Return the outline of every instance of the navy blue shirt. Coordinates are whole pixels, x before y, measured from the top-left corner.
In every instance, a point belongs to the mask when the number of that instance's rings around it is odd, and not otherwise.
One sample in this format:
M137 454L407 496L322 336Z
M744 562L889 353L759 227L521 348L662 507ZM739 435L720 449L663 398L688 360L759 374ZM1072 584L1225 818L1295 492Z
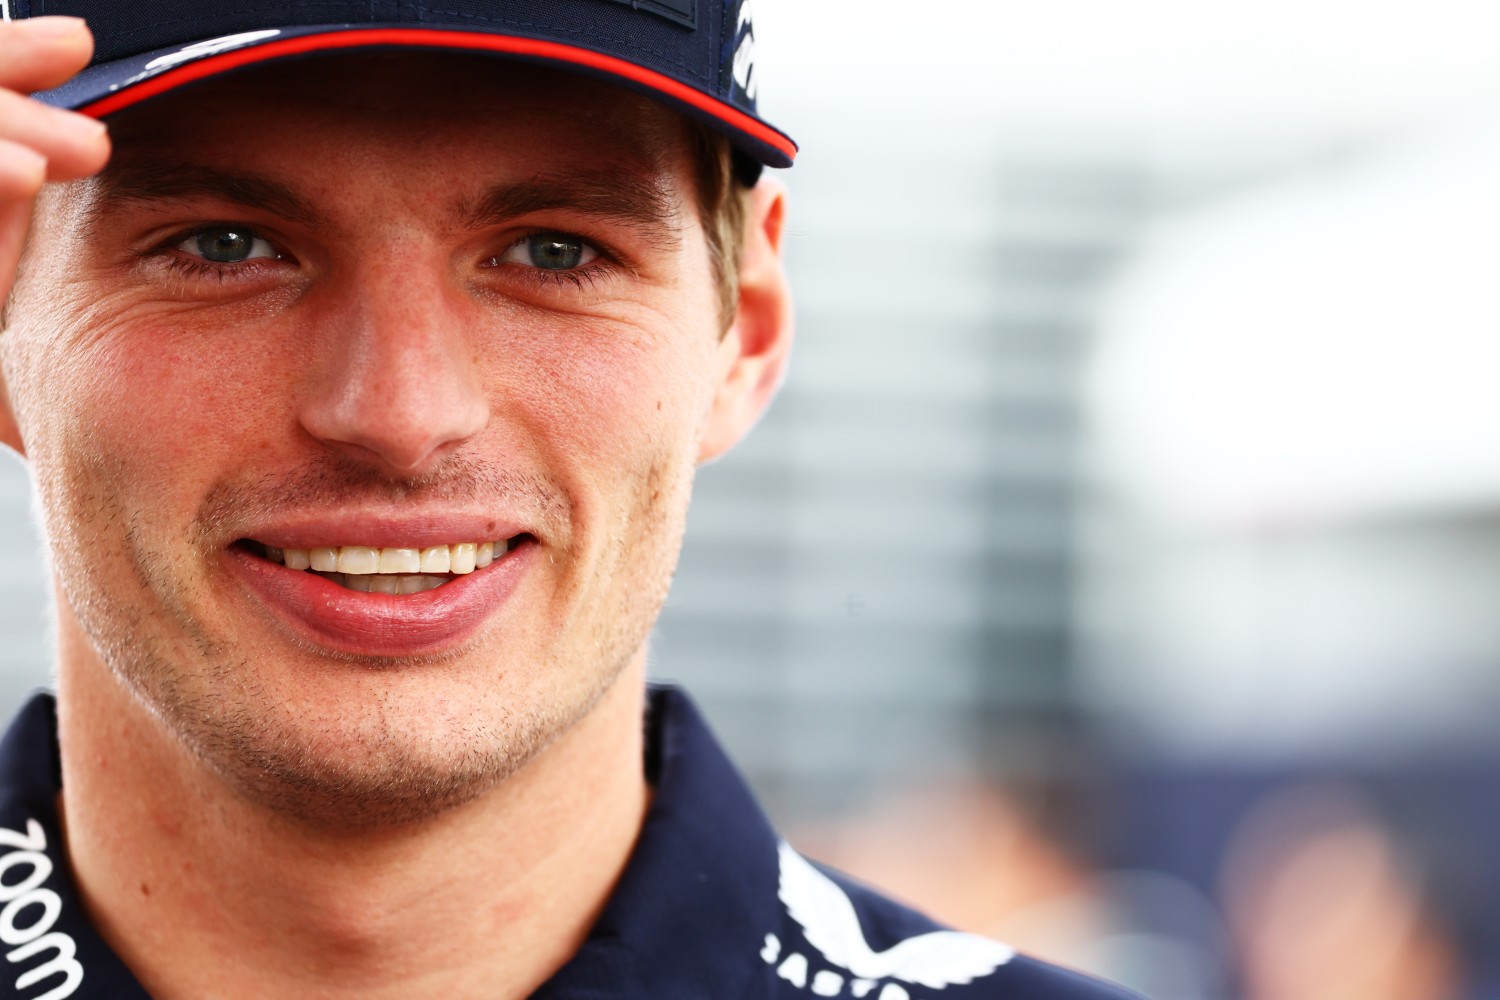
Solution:
M647 770L656 792L636 849L608 905L583 948L533 996L541 1000L779 1000L843 997L877 1000L1129 1000L1134 995L1025 957L987 939L945 930L925 917L804 859L778 837L684 693L662 687L651 691ZM149 997L88 922L66 865L55 802L61 784L54 700L39 694L24 708L0 744L0 954L0 998L32 1000L144 1000Z

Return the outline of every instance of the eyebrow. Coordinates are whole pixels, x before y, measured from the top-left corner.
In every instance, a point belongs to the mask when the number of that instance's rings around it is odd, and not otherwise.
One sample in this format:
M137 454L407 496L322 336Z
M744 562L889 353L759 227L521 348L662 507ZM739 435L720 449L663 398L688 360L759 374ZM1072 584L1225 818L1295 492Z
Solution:
M673 190L660 175L611 171L569 171L495 185L477 199L460 204L459 217L468 229L482 229L535 213L563 210L620 221L651 236L655 244L669 248L678 245L681 220ZM143 159L111 162L94 180L97 196L87 214L92 223L112 205L128 202L170 202L205 197L263 210L304 225L317 226L322 220L315 208L286 185L257 175L232 172L200 164Z
M248 207L262 209L292 221L310 225L318 224L319 216L313 207L284 184L251 174L235 173L193 163L132 160L111 163L98 176L96 183L97 196L90 211L91 221L111 205L126 202L171 202L206 197Z
M626 173L619 171L572 171L537 176L529 180L497 185L463 209L462 215L468 228L477 229L500 224L531 214L562 210L621 222L646 233L664 244L677 245L681 221L674 189L659 175Z

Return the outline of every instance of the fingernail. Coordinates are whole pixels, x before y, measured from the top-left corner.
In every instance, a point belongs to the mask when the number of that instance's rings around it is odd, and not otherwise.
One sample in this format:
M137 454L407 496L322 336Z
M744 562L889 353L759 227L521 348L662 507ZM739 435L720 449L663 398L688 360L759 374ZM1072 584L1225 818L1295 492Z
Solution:
M82 31L85 27L85 20L78 17L62 15L49 15L26 20L27 29L42 37L55 38L63 38Z

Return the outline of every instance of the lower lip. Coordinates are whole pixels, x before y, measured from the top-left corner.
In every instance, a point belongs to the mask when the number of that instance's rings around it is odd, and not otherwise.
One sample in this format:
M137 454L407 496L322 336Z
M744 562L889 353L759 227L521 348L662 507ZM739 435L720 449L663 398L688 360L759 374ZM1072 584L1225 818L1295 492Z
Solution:
M349 654L394 657L443 652L463 643L503 606L515 590L538 545L527 540L484 569L454 578L439 587L416 594L396 596L350 590L309 571L291 570L235 546L225 552L229 567L271 613L320 645Z

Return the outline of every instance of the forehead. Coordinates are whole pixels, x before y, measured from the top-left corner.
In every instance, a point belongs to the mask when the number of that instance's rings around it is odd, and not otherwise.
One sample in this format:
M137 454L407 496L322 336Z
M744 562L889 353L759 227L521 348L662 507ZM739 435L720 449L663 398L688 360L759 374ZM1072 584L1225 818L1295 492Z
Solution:
M681 117L644 97L606 83L550 68L477 55L406 53L350 53L264 65L188 87L118 115L110 121L116 164L176 157L192 160L276 162L288 169L314 174L367 167L377 157L413 178L438 186L456 169L499 160L530 163L539 172L555 167L612 167L626 173L678 173L689 157L688 133ZM308 142L316 145L320 159L308 157Z

